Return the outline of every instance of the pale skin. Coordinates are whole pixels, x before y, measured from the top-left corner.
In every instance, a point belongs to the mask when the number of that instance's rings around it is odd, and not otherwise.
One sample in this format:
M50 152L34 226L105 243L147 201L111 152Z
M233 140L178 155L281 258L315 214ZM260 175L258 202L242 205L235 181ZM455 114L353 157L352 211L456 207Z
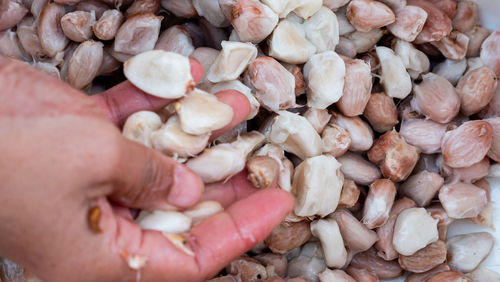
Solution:
M129 268L123 258L123 254L134 254L148 257L147 263L140 271L141 281L198 281L210 278L233 259L258 243L293 209L293 198L285 191L274 188L257 191L246 178L245 171L227 182L214 184L205 187L198 176L184 166L159 153L122 137L120 127L128 115L139 110L158 110L172 101L152 97L125 82L103 93L90 97L57 80L19 63L0 57L0 180L0 255L15 261L45 281L136 281L137 272ZM161 209L185 209L195 204L200 198L220 201L226 210L197 225L186 234L187 244L196 255L190 256L175 248L159 231L143 231L134 223L128 208ZM249 111L249 103L243 95L233 90L217 93L219 100L233 107L235 114L230 125L212 134L214 138L245 119ZM88 223L88 211L97 205L102 213L99 222L100 233L93 232ZM193 77L199 82L203 71L199 63L191 61Z

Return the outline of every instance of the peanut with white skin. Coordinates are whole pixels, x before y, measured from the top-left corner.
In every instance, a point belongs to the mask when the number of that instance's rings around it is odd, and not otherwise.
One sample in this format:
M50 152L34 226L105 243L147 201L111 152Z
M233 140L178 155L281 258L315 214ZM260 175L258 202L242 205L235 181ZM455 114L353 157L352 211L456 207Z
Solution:
M345 37L351 41L354 45L357 53L363 53L369 51L382 37L385 33L383 29L373 29L367 32L356 31L346 35Z
M356 29L349 22L347 18L346 13L347 6L344 6L336 11L335 13L337 18L337 20L339 27L339 35L342 36L346 35L355 31ZM351 0L347 1L348 2Z
M479 232L455 236L448 239L447 243L448 251L448 261L452 269L464 272L469 272L473 270L486 258L493 248L494 242L494 238L490 233L484 232Z
M319 242L309 242L302 247L301 251L299 256L291 260L288 265L287 273L287 277L295 278L302 277L308 280L299 280L300 282L311 281L316 282L318 278L317 275L321 272L326 269L326 265L324 259L324 255L321 247Z
M256 188L266 188L270 186L278 177L279 173L279 166L278 162L271 157L263 156L256 156L251 158L246 162L246 166L248 173L248 178Z
M225 103L219 102L215 96L198 89L194 89L188 93L185 97L176 102L175 109L179 118L182 130L188 134L199 135L203 135L224 127L230 123L233 117L233 111L231 107Z
M147 13L145 12L153 13L155 14L159 12L160 8L160 0L136 0L132 2L132 3L127 9L124 15L128 18L134 15L141 13Z
M363 185L368 185L381 177L380 170L372 163L366 160L360 155L348 152L338 158L338 160L342 165L341 170L345 177L353 180L357 183Z
M456 60L461 60L465 58L467 52L467 48L469 43L469 38L464 34L457 31L452 31L449 35L443 38L439 41L431 42L431 44L437 48L446 58Z
M124 64L124 72L129 81L137 87L151 95L163 98L178 98L184 96L194 85L193 79L191 74L190 65L188 58L178 54L170 52L166 52L161 50L155 50L142 53L133 57Z
M432 154L437 153L441 151L441 143L444 135L447 130L450 129L451 125L438 123L431 120L417 119L410 119L402 122L400 129L400 135L404 138L407 143L412 145L416 147L423 153L428 154Z
M399 214L394 227L393 243L394 247L399 254L407 256L412 255L429 244L438 240L438 233L437 226L438 220L433 219L425 209L421 208L410 208L403 211Z
M426 20L422 30L418 35L414 41L414 42L418 44L435 41L439 41L446 36L452 31L452 26L451 19L443 11L438 8L432 3L428 1L424 0L407 0L408 5L417 6L425 10L427 14L427 20Z
M296 199L294 213L299 216L311 216L318 215L323 217L333 212L337 207L340 196L344 178L340 170L341 165L333 156L323 155L306 159L299 165L295 169L292 185L292 194L294 194Z
M95 13L91 13L83 11L76 11L65 14L61 19L61 27L65 35L71 40L77 42L82 42L88 40L93 36L92 27L95 23L96 20Z
M481 46L484 40L489 36L490 32L489 30L485 28L480 25L476 25L469 31L464 33L469 39L469 44L468 44L466 56L469 57L478 57L480 54Z
M40 58L45 56L45 52L42 47L40 41L37 31L37 23L33 17L27 16L17 25L16 32L23 49L30 55L35 58Z
M17 25L24 17L28 13L28 9L21 4L16 1L12 0L6 0L4 5L6 6L4 10L0 10L0 32L11 28Z
M329 219L324 220L322 219L312 222L310 226L312 235L318 238L321 242L321 244L325 258L325 261L328 267L335 268L339 268L344 266L346 262L347 258L347 252L344 246L344 242L340 233L339 227L335 219Z
M388 30L395 36L403 40L410 42L414 41L423 28L428 16L426 11L420 7L407 5L400 9L395 12L395 22L387 26Z
M446 132L443 138L441 148L445 163L449 166L455 168L468 167L482 160L490 149L493 137L493 129L491 125L485 121L475 120L473 121L469 121L464 123L456 129Z
M306 92L308 100L308 106L320 109L324 109L336 102L340 99L343 93L344 81L346 70L344 61L333 51L325 51L325 52L318 54L312 56L304 66L304 75L307 86Z
M384 47L376 47L377 55L380 61L382 82L386 94L391 97L402 99L410 94L412 85L410 77L406 70L405 66L401 58L393 52L390 48Z
M378 238L375 232L369 229L363 224L356 219L350 212L345 209L339 209L329 216L330 217L334 218L339 226L340 231L345 244L349 249L350 251L357 252L362 252L367 250L374 245Z
M396 188L393 182L389 180L385 179L379 179L370 185L367 196L364 203L362 221L368 228L373 229L381 226L385 224L389 218L389 213L391 209L395 199L396 195Z
M150 212L151 211L142 210L136 219L136 221L142 229L153 230L169 233L182 233L186 231L191 227L192 221L190 217L179 212L173 211L163 211L157 210Z
M434 121L441 123L448 123L457 115L460 109L460 99L453 85L445 78L433 73L428 73L422 76L423 80L419 85L414 85L413 90L414 95L411 104L412 108Z
M158 39L161 23L163 17L150 13L139 13L129 18L121 25L116 34L114 44L114 51L132 55L136 55L146 51L153 50L155 44Z
M181 128L180 122L178 116L174 115L168 119L166 123L159 129L155 131L151 134L151 140L153 148L170 156L184 158L193 156L203 151L207 145L210 135L209 133L202 135L193 135L185 133Z
M356 51L356 47L353 42L345 37L341 36L339 39L339 43L336 47L335 52L336 52L340 55L350 58L354 58L355 57L357 53Z
M318 279L319 277L320 282L329 282L334 281L351 282L355 282L357 281L342 270L339 269L333 270L327 268L322 272L318 274Z
M447 79L452 85L456 85L457 83L464 73L467 67L467 60L453 60L447 59L439 64L435 66L432 70L432 72Z
M412 71L412 74L417 74L417 76L423 73L427 73L430 68L430 62L427 56L421 51L414 47L411 43L401 40L395 40L393 43L393 47L395 52L402 60L404 65L408 71Z
M482 189L472 184L460 183L450 184L442 186L439 192L439 199L449 217L458 219L465 218L471 218L476 217L487 204L487 199L486 192Z
M209 0L192 0L194 8L195 8L199 16L204 17L209 23L215 27L224 27L229 25L231 19L226 19L220 5L219 6L219 1Z
M356 268L361 269L365 269L374 274L381 279L390 279L395 278L401 276L403 271L400 266L396 261L388 261L384 260L377 255L375 249L372 248L364 252L356 254L352 259L350 266Z
M184 56L190 56L194 49L193 43L191 38L187 30L183 27L179 25L174 25L169 28L161 33L159 38L155 46L154 50L163 50L169 52L174 52L180 54Z
M402 197L394 202L394 203L389 214L389 218L385 224L380 227L376 230L378 238L377 242L375 244L375 248L378 250L377 255L385 260L390 261L398 258L398 254L393 246L393 242L394 226L396 222L398 215L404 210L409 208L413 208L416 206L414 202L406 197Z
M124 20L122 13L118 10L114 9L111 9L104 12L103 14L92 27L94 33L96 37L102 40L109 40L113 39L116 35L120 27Z
M294 10L293 10L295 14L304 19L308 19L321 9L322 5L322 0L302 0L297 2L299 2L298 8L297 6Z
M250 88L249 88L240 81L238 80L232 80L230 81L221 82L210 85L207 90L211 93L214 94L220 91L230 89L236 90L245 95L250 103L250 112L246 119L249 120L255 117L258 113L261 105Z
M219 82L223 81L234 80L238 78L252 61L257 57L257 49L252 43L246 43L226 41L222 41L222 50L218 55L211 67L207 71L207 79L212 82Z
M494 71L498 78L500 75L500 36L500 29L490 34L482 43L481 48L480 56L483 62L490 68Z
M245 169L246 158L253 150L264 142L265 137L256 131L240 135L237 140L231 143L219 144L208 149L198 156L189 160L186 165L200 176L205 183L210 183L225 180Z
M416 204L420 207L424 207L430 204L430 203L436 194L442 186L444 182L444 178L437 173L424 170L411 176L403 183L399 186L398 191L401 195L406 196L415 201Z
M302 116L285 111L279 111L278 115L275 119L268 137L271 142L280 146L286 151L297 155L299 158L304 159L311 157L320 155L322 150L321 145L321 138L311 124Z
M129 139L140 143L148 147L152 147L151 140L151 134L162 126L162 121L159 115L153 112L147 111L139 111L129 116L126 121L123 127L122 131L124 136Z
M69 62L68 69L68 81L70 85L78 89L81 89L90 84L92 81L98 74L102 64L103 58L103 43L90 40L80 44L73 54Z
M28 60L28 54L24 51L16 33L10 29L5 31L0 32L0 55L20 60Z
M477 113L483 109L490 101L493 97L497 85L495 73L488 67L481 67L468 72L458 81L457 88L457 92L461 100L461 113L467 116Z
M326 109L325 109L308 108L304 114L303 115L312 125L316 131L320 134L321 134L327 125L331 117L331 116Z
M356 29L360 31L367 32L375 28L379 28L390 24L395 21L395 16L391 9L382 3L377 1L361 0L352 0L347 7L347 17L349 21Z
M331 155L335 157L339 157L346 153L350 147L351 143L351 139L348 131L338 125L330 124L323 130L322 135L322 152Z
M45 5L39 16L37 29L41 45L46 53L50 56L53 57L58 53L64 50L69 41L63 32L61 25L61 19L65 13L65 9L64 7L54 3L49 3Z
M374 137L373 132L369 125L358 117L347 117L335 112L331 112L332 116L330 123L337 125L347 130L349 134L351 140L351 144L349 150L354 151L365 151L369 149L373 144L373 139Z
M175 15L179 17L190 18L194 17L198 14L193 4L192 0L179 1L173 0L161 0L161 6Z
M467 274L466 275L474 281L485 281L489 282L498 281L500 278L500 274L487 268L486 268L479 266L473 271Z
M372 87L372 78L370 65L359 59L352 60L344 60L346 70L344 80L343 94L336 104L337 108L345 115L350 117L354 116L361 115L369 101Z
M253 88L255 89L256 97L262 106L271 111L277 112L280 110L284 110L296 106L295 85L295 77L283 67L279 62L272 58L263 56L256 59L248 66L248 75Z
M278 16L271 8L264 4L263 4L256 0L239 0L233 5L231 13L231 21L232 25L242 42L247 42L258 43L262 41L271 34L278 22Z
M452 24L454 29L459 31L465 33L471 30L475 26L478 21L478 11L477 4L472 1L459 1L457 4L457 11L455 16L453 19Z

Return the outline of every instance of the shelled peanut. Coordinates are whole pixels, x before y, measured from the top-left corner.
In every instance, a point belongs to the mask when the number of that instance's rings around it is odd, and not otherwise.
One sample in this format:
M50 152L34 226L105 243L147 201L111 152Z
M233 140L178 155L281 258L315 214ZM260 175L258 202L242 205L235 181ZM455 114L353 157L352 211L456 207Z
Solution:
M37 1L6 0L0 8L0 54L28 63L90 93L107 79L116 82L125 77L138 88L151 95L177 101L159 112L136 112L123 125L123 135L176 159L198 173L205 183L224 181L246 169L250 183L263 190L274 185L295 196L295 209L259 246L231 263L214 281L375 281L397 277L408 271L408 281L480 280L497 275L478 267L493 248L494 241L489 233L474 233L447 238L448 224L463 218L491 227L491 204L486 176L500 178L500 88L496 85L500 72L500 31L490 31L480 25L477 4L467 0L306 0L231 0L73 1L67 5ZM136 220L142 228L164 232L171 243L190 255L194 255L183 243L183 234L200 221L222 210L218 202L202 202L186 211L141 211ZM219 101L214 94L224 88L239 91L249 99L251 109L246 121L214 142L210 141L211 132L227 126L234 115L231 107ZM206 72L198 86L192 81L189 58L199 61ZM462 255L474 248L474 256ZM138 267L135 261L127 261L131 267Z

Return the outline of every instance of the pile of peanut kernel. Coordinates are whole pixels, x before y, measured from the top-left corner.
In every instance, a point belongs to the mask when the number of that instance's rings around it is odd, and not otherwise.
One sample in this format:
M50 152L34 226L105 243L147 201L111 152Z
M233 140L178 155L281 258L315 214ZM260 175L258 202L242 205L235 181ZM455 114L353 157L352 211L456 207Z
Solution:
M243 256L232 261L213 281L376 281L406 276L406 281L500 281L500 274L479 265L493 250L494 238L488 231L447 237L448 227L453 221L465 219L493 229L489 177L500 178L500 92L496 79L500 76L500 30L492 31L480 25L477 3L467 0L150 0L0 0L0 55L23 61L91 95L107 89L126 79L138 88L153 96L178 100L159 112L140 111L131 115L123 127L124 136L159 151L185 164L199 175L206 184L223 181L245 170L255 187L265 189L275 184L295 196L295 210L264 240ZM172 243L187 254L195 255L184 243L182 234L201 221L223 210L217 201L204 201L185 211L141 211L136 219L141 228L164 232ZM210 141L211 132L228 126L233 116L232 109L212 95L224 89L236 89L248 98L251 110L246 120L214 141ZM6 281L22 272L22 268L0 258L0 278ZM200 83L194 86L189 59L197 60L203 67L204 75ZM130 266L139 269L143 264L128 261Z

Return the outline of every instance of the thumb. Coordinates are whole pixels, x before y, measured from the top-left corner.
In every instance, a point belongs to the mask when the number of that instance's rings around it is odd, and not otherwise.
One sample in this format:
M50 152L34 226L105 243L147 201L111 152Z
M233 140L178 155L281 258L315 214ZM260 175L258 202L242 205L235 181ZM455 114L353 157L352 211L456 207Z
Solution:
M204 189L204 184L198 175L182 164L160 153L128 139L122 138L122 142L120 142L120 158L112 177L113 190L109 198L113 201L126 207L168 210L190 207L197 203Z

